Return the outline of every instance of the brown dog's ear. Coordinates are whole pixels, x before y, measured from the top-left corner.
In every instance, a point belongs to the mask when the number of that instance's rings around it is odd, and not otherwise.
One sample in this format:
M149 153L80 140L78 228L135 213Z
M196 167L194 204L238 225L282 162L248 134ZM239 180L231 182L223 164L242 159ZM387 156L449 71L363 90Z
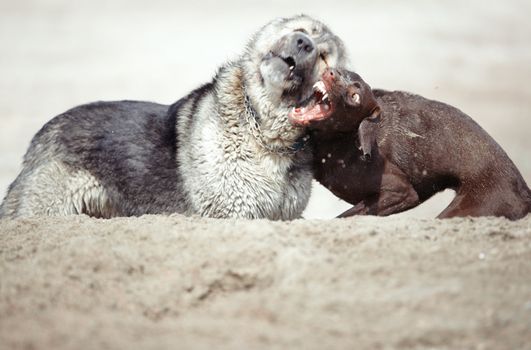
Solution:
M372 120L375 120L379 118L381 114L381 109L379 105L376 105L372 110L370 116L368 118Z

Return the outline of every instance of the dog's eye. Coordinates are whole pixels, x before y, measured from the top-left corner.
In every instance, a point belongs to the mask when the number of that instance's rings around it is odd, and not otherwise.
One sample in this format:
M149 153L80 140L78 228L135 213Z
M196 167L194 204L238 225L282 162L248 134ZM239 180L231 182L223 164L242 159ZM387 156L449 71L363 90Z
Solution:
M361 89L361 84L357 82L355 82L354 85L356 88Z
M327 53L325 52L320 53L320 56L319 56L322 61L323 59L323 63L324 62L326 66L329 66L329 64L327 60Z
M305 30L306 29L300 28L293 30L296 32L301 32L307 34L309 33Z
M357 93L352 93L350 97L351 97L351 99L355 105L359 105L361 100L360 95Z

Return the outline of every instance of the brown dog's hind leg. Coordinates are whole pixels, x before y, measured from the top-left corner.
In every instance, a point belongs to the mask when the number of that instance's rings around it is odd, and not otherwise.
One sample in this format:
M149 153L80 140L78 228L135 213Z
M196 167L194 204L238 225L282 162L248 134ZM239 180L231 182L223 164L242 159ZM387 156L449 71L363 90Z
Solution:
M357 215L371 215L386 216L404 211L420 204L419 198L417 193L403 172L393 165L388 164L382 179L379 193L372 196L368 197L337 217L342 218Z
M459 217L472 216L472 210L474 206L471 200L467 198L466 194L462 194L458 193L450 203L437 217L438 219L442 219L455 217Z
M489 191L489 189L483 189L484 193L478 193L478 191L467 191L461 190L447 207L436 217L439 219L458 217L473 217L490 216L505 217L511 220L516 220L526 216L529 211L525 202L521 197L519 193L515 193L508 191Z

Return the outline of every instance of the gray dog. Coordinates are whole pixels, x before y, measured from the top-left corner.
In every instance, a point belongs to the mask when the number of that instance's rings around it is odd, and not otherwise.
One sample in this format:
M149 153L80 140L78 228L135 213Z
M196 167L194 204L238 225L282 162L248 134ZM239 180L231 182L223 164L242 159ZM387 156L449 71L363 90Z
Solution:
M52 119L34 137L24 159L23 170L11 185L0 209L0 217L82 214L103 218L173 212L221 218L248 218L291 219L299 217L307 204L311 188L311 151L301 146L304 129L292 126L287 119L290 108L312 98L314 85L326 67L342 67L346 60L343 43L323 24L307 16L274 20L257 32L239 58L221 67L212 82L204 85L170 106L138 101L98 102L74 108Z

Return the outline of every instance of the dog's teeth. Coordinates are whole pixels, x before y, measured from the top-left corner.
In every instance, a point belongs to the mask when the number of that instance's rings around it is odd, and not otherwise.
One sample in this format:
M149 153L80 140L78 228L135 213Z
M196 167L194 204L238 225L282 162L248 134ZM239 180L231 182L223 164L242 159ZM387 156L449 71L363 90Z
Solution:
M318 81L313 85L314 89L316 89L320 91L321 92L326 93L326 87L323 81Z
M325 92L323 96L322 100L326 102L328 99L329 98L328 93Z
M289 69L291 71L293 71L295 67L296 66L290 66Z
M353 99L355 103L359 103L360 102L360 98L359 94L354 94Z

